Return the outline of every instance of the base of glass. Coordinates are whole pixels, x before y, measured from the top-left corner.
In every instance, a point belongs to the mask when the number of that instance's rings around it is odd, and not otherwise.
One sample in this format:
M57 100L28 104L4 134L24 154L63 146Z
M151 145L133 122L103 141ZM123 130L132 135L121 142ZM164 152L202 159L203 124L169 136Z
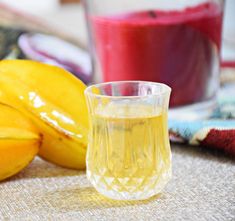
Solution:
M160 193L164 188L164 186L161 187L163 188L154 189L156 190L149 191L143 195L143 193L141 192L131 193L131 194L127 192L118 193L112 190L106 190L99 188L96 187L96 190L101 194L106 197L110 199L116 200L133 201L142 200L146 200Z
M93 178L98 176L93 174L88 171L87 173L87 177L91 183L99 193L108 198L116 200L124 200L129 201L144 200L148 199L160 193L164 188L171 178L172 174L171 169L168 170L168 171L163 174L162 174L161 178L156 180L156 183L153 187L151 182L146 184L145 188L144 188L140 191L128 191L128 187L124 189L126 189L126 191L120 191L119 192L118 187L108 185L107 178L103 178L98 182L96 181L98 180ZM137 186L142 184L137 182L136 187L132 187L134 188L139 187ZM114 179L116 178L112 178L110 179Z
M183 120L181 121L190 120L200 120L205 119L211 116L216 107L217 102L215 97L214 99L190 105L183 106L175 108L170 108L169 113L169 119L172 120Z

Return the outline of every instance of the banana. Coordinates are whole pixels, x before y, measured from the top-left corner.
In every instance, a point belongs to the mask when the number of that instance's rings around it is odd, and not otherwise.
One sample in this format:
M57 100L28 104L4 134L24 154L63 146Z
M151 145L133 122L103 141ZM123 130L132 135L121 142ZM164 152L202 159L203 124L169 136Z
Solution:
M30 120L25 116L21 113L15 109L9 106L0 103L0 181L9 177L17 173L27 166L33 159L38 152L41 141L41 137L39 132Z
M0 62L0 101L12 105L20 110L33 121L43 136L42 144L38 155L51 162L68 168L81 169L85 168L85 159L87 142L88 126L88 111L86 105L84 93L85 85L71 74L63 69L50 65L42 64L38 62L23 60L5 60Z

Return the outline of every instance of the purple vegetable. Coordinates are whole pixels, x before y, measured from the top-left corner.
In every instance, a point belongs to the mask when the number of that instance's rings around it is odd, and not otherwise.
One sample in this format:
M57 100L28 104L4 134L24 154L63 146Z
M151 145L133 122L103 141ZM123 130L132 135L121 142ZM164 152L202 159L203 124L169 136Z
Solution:
M82 49L70 43L56 37L48 35L42 34L22 34L19 38L18 43L20 48L23 52L27 58L38 61L50 64L61 67L71 72L85 83L90 83L92 79L92 71L90 58L88 53Z

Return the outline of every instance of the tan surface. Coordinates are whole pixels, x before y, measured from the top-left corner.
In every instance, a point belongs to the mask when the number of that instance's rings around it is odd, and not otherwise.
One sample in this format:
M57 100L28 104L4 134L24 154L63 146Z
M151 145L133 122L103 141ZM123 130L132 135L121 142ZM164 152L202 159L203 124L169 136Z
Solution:
M0 220L98 220L165 220L169 221L188 220L208 220L212 221L216 220L223 221L235 220L235 165L233 161L223 156L196 148L173 146L173 178L165 190L162 194L148 201L134 203L114 201L105 199L94 190L89 183L83 171L82 172L64 169L45 162L38 158L26 169L17 176L7 181L0 184Z

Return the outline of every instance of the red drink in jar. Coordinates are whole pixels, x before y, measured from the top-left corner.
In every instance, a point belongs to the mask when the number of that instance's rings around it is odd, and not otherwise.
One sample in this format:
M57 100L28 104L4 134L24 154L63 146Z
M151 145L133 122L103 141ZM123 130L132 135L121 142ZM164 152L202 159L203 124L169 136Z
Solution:
M194 7L189 7L183 10L151 10L108 16L91 16L91 22L98 59L102 72L104 81L137 80L160 82L167 84L172 88L171 107L186 105L208 100L214 97L218 85L213 82L213 75L218 74L220 42L221 40L222 16L222 10L216 3L205 3Z

